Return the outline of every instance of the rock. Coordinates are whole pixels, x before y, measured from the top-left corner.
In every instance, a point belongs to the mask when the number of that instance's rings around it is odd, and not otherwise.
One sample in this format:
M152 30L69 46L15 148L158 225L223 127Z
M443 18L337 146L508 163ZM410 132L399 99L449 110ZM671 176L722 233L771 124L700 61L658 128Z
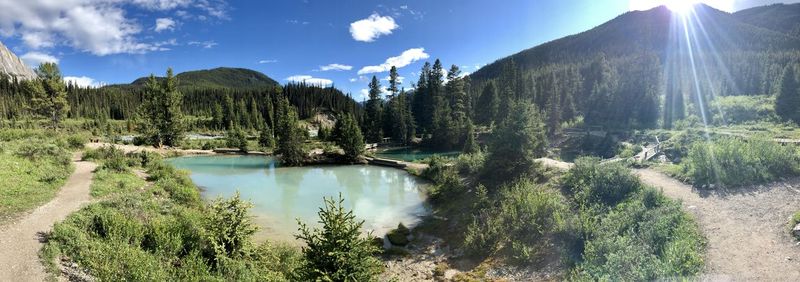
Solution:
M386 236L390 243L397 246L405 246L409 244L410 242L408 238L407 239L407 235L403 234L397 230L393 230L388 233L387 234Z
M36 73L30 68L23 63L23 61L12 52L4 45L0 42L0 72L8 75L11 77L15 77L20 80L28 80L33 79L37 77Z
M796 237L796 238L800 238L800 223L799 223L795 225L792 230L792 235Z

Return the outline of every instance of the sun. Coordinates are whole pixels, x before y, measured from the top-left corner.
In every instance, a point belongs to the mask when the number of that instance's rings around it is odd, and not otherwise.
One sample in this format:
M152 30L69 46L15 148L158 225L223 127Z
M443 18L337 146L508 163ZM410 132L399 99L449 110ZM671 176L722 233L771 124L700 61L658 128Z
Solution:
M669 1L664 1L664 5L674 13L681 15L685 15L691 13L693 10L695 5L701 1L695 0L667 0Z
M697 4L705 4L717 9L730 13L734 11L735 1L733 0L629 0L629 10L633 11L636 10L647 10L659 6L665 6L673 12L677 14L684 15L691 13Z

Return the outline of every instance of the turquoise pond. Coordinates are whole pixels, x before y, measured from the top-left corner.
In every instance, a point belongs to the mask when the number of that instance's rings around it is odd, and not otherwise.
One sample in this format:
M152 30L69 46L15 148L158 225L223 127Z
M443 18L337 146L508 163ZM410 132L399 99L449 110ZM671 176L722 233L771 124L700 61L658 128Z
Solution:
M174 157L168 161L176 167L190 171L190 176L194 183L201 188L203 197L207 199L218 197L230 197L238 190L243 198L251 201L254 205L252 211L255 221L261 228L256 237L292 242L297 231L297 219L316 227L318 218L317 213L323 204L323 197L336 197L340 194L345 198L345 207L353 210L357 218L365 221L363 228L379 236L402 222L407 225L415 225L429 211L425 203L424 182L402 170L391 168L362 165L290 167L281 167L275 158L262 156L215 156Z
M384 158L411 162L431 157L435 155L443 156L448 157L457 157L461 153L458 151L438 151L425 149L411 148L398 148L396 149L390 149L376 152L375 155L380 158Z

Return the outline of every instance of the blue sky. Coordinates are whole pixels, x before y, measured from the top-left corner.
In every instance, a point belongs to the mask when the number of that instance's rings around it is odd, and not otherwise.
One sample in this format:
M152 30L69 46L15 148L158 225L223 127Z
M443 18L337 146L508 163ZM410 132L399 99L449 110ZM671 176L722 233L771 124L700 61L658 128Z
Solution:
M225 66L258 70L283 83L298 79L318 83L331 83L359 100L372 74L385 79L389 65L398 65L405 87L410 88L424 62L440 58L445 65L457 64L466 74L497 59L548 41L589 29L632 9L643 9L662 4L661 0L606 1L588 0L539 0L467 1L463 0L349 1L309 0L265 1L202 0L0 0L0 40L30 64L45 61L57 61L65 75L83 84L126 83L151 73L162 75L167 67L173 67L176 72ZM709 0L709 4L730 11L777 1L761 0L736 1Z

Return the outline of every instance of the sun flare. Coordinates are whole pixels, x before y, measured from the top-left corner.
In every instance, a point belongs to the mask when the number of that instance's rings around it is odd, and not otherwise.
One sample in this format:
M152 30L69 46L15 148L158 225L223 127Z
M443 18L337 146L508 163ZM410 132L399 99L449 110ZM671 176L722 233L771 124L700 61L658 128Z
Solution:
M672 11L678 14L686 14L693 11L695 5L700 4L705 4L717 9L728 12L733 12L734 8L734 0L629 0L629 10L647 10L659 6L665 6Z

